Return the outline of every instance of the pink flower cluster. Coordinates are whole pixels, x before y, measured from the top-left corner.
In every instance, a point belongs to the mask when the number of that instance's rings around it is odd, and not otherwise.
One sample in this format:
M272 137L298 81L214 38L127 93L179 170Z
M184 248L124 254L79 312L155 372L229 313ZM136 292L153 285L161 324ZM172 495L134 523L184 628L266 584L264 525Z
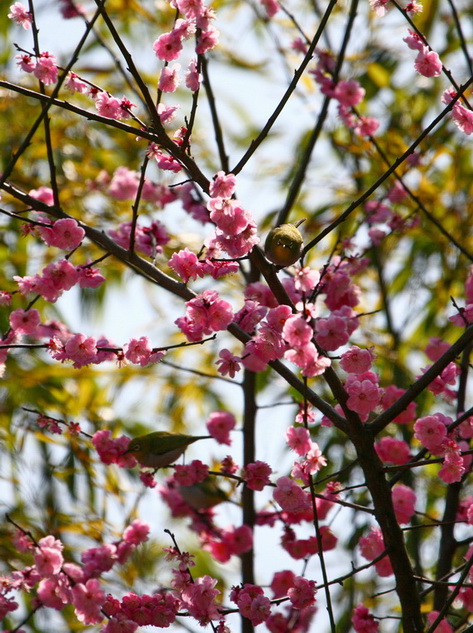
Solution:
M207 430L212 437L216 439L219 444L231 445L230 431L231 431L235 428L236 422L235 416L231 413L227 411L216 411L211 413L206 423Z
M347 402L347 407L358 414L362 421L366 421L370 413L376 408L380 401L383 392L378 385L379 376L372 371L368 371L361 374L350 374L345 383L345 388L349 396Z
M368 535L361 537L359 541L360 550L363 557L370 561L371 561L382 555L386 550L383 537L380 529L372 527ZM375 568L378 575L382 577L386 577L393 574L391 563L388 554L375 563Z
M192 280L209 275L215 279L217 279L228 274L233 274L239 271L239 263L235 261L219 261L208 258L199 260L195 254L186 248L173 254L168 263L169 265L183 281L185 283L192 279Z
M426 77L436 77L440 75L442 71L442 64L438 54L430 49L416 32L409 29L409 35L404 38L403 39L410 49L418 51L414 66L416 71L420 74Z
M94 99L97 110L100 115L104 117L116 120L127 119L131 118L131 108L135 107L126 97L122 97L121 100L111 96L108 92L102 90L100 91L91 93Z
M197 33L195 51L196 55L201 55L213 49L218 44L219 34L218 30L212 26L212 22L215 17L213 10L206 6L202 0L177 0L172 6L177 8L179 12L183 17L176 20L173 28L170 32L161 34L153 44L153 50L158 58L165 62L159 81L159 89L165 92L174 92L180 82L179 72L180 64L175 64L172 69L167 64L178 59L183 49L183 43ZM200 87L201 78L196 58L190 60L186 75L186 85L189 90L196 91Z
M138 191L140 180L140 173L123 166L116 169L108 185L108 194L118 200L135 200ZM161 207L176 200L177 197L173 190L166 186L161 184L156 184L149 179L145 178L141 192L141 199L145 201L154 203ZM106 177L109 178L107 173Z
M213 239L216 246L233 258L243 257L248 254L259 241L256 225L252 218L250 213L243 208L238 200L228 197L220 197L215 194L228 193L234 188L234 176L230 174L226 176L220 171L216 176L213 184L210 189L215 195L210 200L207 205L211 221L217 226Z
M124 564L137 546L148 539L149 525L139 520L135 520L125 530L121 540L84 551L81 555L82 566L75 563L65 563L62 542L50 535L43 538L35 545L25 535L17 534L16 541L21 551L32 553L34 563L33 567L27 567L22 571L14 572L11 579L4 577L0 598L0 617L4 617L9 612L14 610L19 606L11 599L6 596L11 589L23 589L30 592L35 586L37 595L35 602L37 607L47 607L61 611L68 604L72 605L78 621L86 625L102 623L104 616L102 610L106 602L105 593L101 587L99 577L113 567L115 563Z
M209 335L215 332L226 329L233 319L233 313L230 304L226 301L220 298L217 292L213 290L206 290L195 298L186 303L186 316L178 318L175 322L178 327L185 335L189 341L200 341L205 335Z
M89 287L96 287L105 281L105 278L101 275L97 269L92 268L87 265L75 266L67 259L62 259L57 262L53 262L47 265L39 275L21 277L16 275L13 280L17 281L19 292L23 295L31 293L36 293L40 295L50 303L56 302L65 291L69 290L77 284L82 288Z
M136 225L134 235L134 246L135 250L153 258L162 252L162 246L168 243L170 238L163 225L159 221L155 220L148 226ZM121 224L117 230L110 230L109 234L116 242L120 246L125 249L129 249L131 236L133 225L131 221Z
M35 77L45 85L56 83L58 76L58 69L55 56L46 51L41 53L36 60L28 54L20 54L16 56L18 60L17 64L24 72L33 73Z
M7 17L27 30L31 28L32 20L32 15L19 1L10 6L10 12Z
M359 604L354 608L351 620L354 630L358 633L377 633L379 629L379 623L373 616L363 604Z
M333 79L334 60L329 54L319 50L317 51L318 57L318 62L316 68L312 71L315 81L319 84L322 93L338 101L338 110L340 118L348 128L353 129L355 133L361 136L366 136L373 135L377 130L379 126L379 122L374 118L360 115L356 116L352 113L352 108L359 105L365 96L365 91L357 81L353 79L349 80L339 80L336 84Z

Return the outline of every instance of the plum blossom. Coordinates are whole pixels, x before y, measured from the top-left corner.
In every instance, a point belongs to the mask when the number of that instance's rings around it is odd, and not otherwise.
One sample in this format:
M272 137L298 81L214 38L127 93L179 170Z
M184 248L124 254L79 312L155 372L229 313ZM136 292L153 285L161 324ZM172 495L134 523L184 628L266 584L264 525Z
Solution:
M27 30L31 28L32 20L32 15L19 1L10 6L10 12L7 17Z
M230 304L226 301L220 298L217 292L212 290L207 290L202 293L190 301L186 302L186 316L177 318L175 323L187 337L189 341L198 341L202 339L204 335L209 335L214 332L226 329L233 319L233 313Z
M212 436L221 444L231 445L230 431L234 429L236 424L235 416L231 413L226 411L216 411L211 413L206 423L207 429Z

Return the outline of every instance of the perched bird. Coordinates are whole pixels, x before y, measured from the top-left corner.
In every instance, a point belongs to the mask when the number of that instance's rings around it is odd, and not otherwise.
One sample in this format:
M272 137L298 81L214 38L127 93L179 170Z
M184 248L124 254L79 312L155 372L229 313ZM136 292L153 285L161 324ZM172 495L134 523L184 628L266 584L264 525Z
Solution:
M272 229L266 238L264 250L266 258L273 263L281 267L286 267L295 263L300 257L302 251L303 241L302 235L296 227L302 222L298 222L297 226L293 224L283 224Z
M195 436L159 431L136 437L131 440L125 453L132 453L142 466L153 468L160 468L168 466L177 460L185 451L189 445L201 439L211 438L213 436Z
M197 483L190 486L179 485L178 491L181 496L186 502L190 506L195 510L205 510L215 506L221 503L229 500L228 494L217 485L212 476L208 476L203 482Z

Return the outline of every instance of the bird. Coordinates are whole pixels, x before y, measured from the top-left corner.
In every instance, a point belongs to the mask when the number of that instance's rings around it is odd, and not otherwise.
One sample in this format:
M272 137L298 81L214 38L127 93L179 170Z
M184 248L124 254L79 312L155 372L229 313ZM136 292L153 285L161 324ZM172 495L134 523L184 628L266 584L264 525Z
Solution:
M224 490L219 487L212 476L208 476L204 481L188 486L179 485L178 492L188 505L192 507L196 511L209 509L221 503L229 500L229 496Z
M300 258L303 244L303 239L301 234L297 227L301 222L298 222L297 225L291 224L283 224L276 227L271 230L266 238L264 250L266 258L277 266L284 268L293 264Z
M163 431L159 431L135 437L131 440L124 454L131 453L142 466L156 469L166 467L176 461L185 451L189 445L199 440L211 438L211 435L194 436Z

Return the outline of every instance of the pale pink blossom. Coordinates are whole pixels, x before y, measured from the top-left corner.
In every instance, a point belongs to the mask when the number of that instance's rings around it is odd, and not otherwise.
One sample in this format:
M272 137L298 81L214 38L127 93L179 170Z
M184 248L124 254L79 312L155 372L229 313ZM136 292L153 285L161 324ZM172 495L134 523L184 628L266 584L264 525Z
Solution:
M58 77L58 71L55 56L47 52L43 52L37 59L36 65L32 73L45 85L49 85L55 83Z
M225 411L216 411L210 414L207 420L206 425L208 432L221 444L231 445L230 432L235 428L236 422L235 417L232 413Z
M89 579L85 584L81 583L76 584L71 588L72 596L72 602L74 606L77 619L85 625L100 623L104 619L100 609L105 601L105 594L100 585L98 579Z
M242 469L242 476L245 482L246 486L252 490L260 491L264 489L264 487L270 483L269 475L272 473L272 468L266 463L259 460L248 464Z
M280 505L282 509L292 513L302 512L308 509L309 505L309 502L307 494L298 484L286 476L283 476L278 479L276 483L276 487L273 492L273 499Z
M187 88L193 92L199 90L203 77L202 73L199 72L198 68L198 64L196 59L192 59L189 63L187 70L185 74L185 83Z
M183 39L180 33L173 30L169 33L165 33L159 36L153 45L153 50L158 58L166 62L174 61L179 57L183 47L182 40Z
M236 374L240 371L241 367L241 358L234 355L227 349L224 349L219 352L219 359L215 362L218 367L218 372L223 376L228 376L229 374L230 378L234 378Z
M179 71L181 67L180 64L175 64L171 67L167 66L162 69L158 84L158 89L163 92L170 93L175 92L180 82Z
M122 117L122 112L121 105L119 100L113 97L104 91L100 91L95 98L96 107L99 114L104 117L116 120L120 120Z
M39 540L38 547L35 548L34 559L37 572L44 578L56 575L60 572L64 561L62 553L63 545L60 541L49 535Z
M75 72L70 71L67 76L66 81L65 79L64 86L72 93L85 93L87 89L87 83L80 79L80 78Z
M371 349L362 349L356 346L353 346L342 354L340 362L341 368L348 373L361 374L369 370L372 362L376 356Z
M442 71L442 64L437 53L424 46L418 53L414 65L416 71L420 74L426 77L436 77L440 75Z
M354 630L358 633L377 633L379 629L379 623L364 605L360 603L353 609L353 613L351 619L353 626Z
M293 449L298 455L303 456L307 454L311 450L312 444L309 431L303 427L291 427L293 426L287 428L286 435L286 441L289 447Z
M40 324L40 313L35 309L24 310L22 309L17 309L10 313L9 318L10 327L14 330L15 334L19 335L24 334L33 336L37 335L38 327Z
M187 586L181 594L181 599L183 604L191 616L195 618L201 626L207 625L210 621L219 619L220 615L216 601L216 598L221 592L214 588L218 580L207 575L194 579L193 583Z
M56 247L64 250L71 251L78 247L82 241L85 235L85 230L78 225L77 221L71 218L64 218L55 221L50 227L38 227L38 233L47 245Z
M169 260L168 264L176 273L180 277L185 284L191 279L194 280L198 277L204 277L204 272L202 262L199 261L196 254L186 248L178 252L175 252Z
M394 509L397 521L401 524L408 524L415 512L416 494L411 488L403 484L397 484L392 490L392 497Z
M7 16L8 18L13 20L16 23L21 26L26 30L31 29L32 19L32 15L19 1L10 6L10 12Z
M374 446L379 458L380 458L383 463L394 464L403 464L408 462L410 458L410 451L409 446L405 441L386 436L377 441Z

